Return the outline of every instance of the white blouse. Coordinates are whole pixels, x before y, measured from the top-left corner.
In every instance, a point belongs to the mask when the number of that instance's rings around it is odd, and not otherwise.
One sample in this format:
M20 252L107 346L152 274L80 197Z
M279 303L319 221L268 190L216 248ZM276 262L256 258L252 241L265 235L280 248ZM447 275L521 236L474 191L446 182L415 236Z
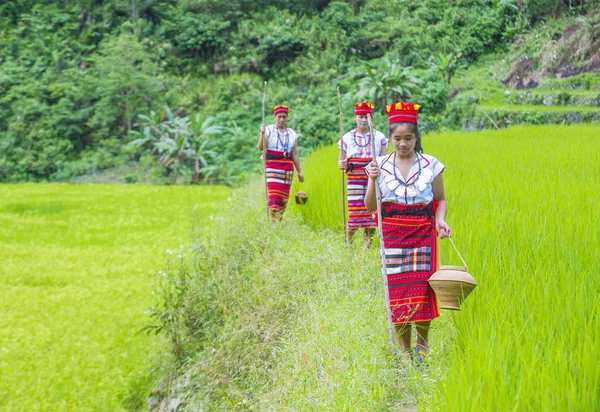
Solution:
M378 181L382 196L382 202L395 202L403 204L428 204L433 201L434 197L432 183L435 178L444 171L445 167L442 163L432 156L418 153L414 163L411 168L408 178L405 180L399 169L395 164L395 152L384 156L377 157L376 161L379 166L380 174Z
M371 147L370 132L368 132L364 135L359 134L356 129L354 129L344 135L338 142L338 147L341 147L344 152L346 152L346 158L372 158ZM375 146L377 151L376 156L378 156L381 152L381 148L388 143L388 139L380 132L374 129L375 141Z
M267 149L270 150L285 152L291 152L297 142L298 136L292 129L286 128L285 132L279 131L275 125L267 125L265 132L268 138L267 143Z

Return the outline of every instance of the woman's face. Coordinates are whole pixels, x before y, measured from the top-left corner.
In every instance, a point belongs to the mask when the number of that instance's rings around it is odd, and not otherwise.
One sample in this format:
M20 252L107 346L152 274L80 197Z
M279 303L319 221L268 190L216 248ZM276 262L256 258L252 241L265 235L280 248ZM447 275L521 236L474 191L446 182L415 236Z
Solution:
M286 128L287 118L288 120L288 115L285 113L277 113L279 114L275 115L275 120L277 128L283 129Z
M413 155L414 149L417 141L417 137L415 131L410 125L406 124L401 124L396 126L390 137L393 146L397 154L401 157L409 157Z
M359 129L364 130L368 129L368 124L367 115L355 115L355 119L357 124L357 126Z

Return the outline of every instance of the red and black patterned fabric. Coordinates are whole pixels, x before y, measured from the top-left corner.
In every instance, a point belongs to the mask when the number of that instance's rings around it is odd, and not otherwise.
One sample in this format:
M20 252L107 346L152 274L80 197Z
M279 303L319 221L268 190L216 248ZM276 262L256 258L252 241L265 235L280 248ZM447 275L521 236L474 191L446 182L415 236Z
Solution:
M287 205L289 193L293 178L294 166L292 159L284 156L283 152L268 150L266 152L266 177L268 196L268 208L280 211L284 211Z
M368 181L368 177L365 171L365 167L373 160L370 158L349 158L346 171L347 177L348 227L352 229L367 228L374 228L376 225L371 213L367 211L364 201L366 193Z
M430 276L435 272L437 263L437 238L432 205L405 205L393 202L383 202L382 207L382 229L384 241L389 297L393 324L400 324L410 322L429 321L439 316L439 310L435 294L427 282Z

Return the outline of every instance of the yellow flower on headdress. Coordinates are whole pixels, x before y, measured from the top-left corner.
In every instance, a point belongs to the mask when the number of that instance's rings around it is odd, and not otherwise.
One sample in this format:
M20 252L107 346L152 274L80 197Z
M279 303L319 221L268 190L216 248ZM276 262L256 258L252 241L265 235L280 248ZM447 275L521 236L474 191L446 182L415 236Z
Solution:
M391 105L386 105L386 112L389 113L392 111L417 111L420 109L420 105L411 103L405 103L401 101L398 102Z

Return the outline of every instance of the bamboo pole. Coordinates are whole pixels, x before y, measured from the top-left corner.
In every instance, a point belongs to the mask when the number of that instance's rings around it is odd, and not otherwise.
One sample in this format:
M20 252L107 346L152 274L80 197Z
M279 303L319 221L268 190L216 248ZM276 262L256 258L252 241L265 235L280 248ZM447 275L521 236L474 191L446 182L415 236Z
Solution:
M344 239L345 243L348 243L348 232L346 214L346 201L345 186L345 182L344 169L341 172L342 196L342 205L344 232ZM338 85L337 89L338 101L340 113L340 153L339 158L343 160L343 137L344 133L343 118L343 113L341 101L340 89Z
M398 351L394 326L392 322L392 317L388 287L387 272L385 253L384 241L382 229L381 196L381 191L379 185L379 176L375 181L377 209L379 238L380 242L380 257L385 296L387 317L392 353L394 355L398 354ZM370 114L367 114L367 118L371 137L371 148L374 162L376 162L376 147L372 123L372 119Z
M497 130L501 130L500 129L498 126L487 113L481 106L478 106L479 108L491 122L495 127Z
M266 136L266 127L265 132L262 137L263 141L263 158L265 165L265 174L264 172L265 183L266 205L267 219L271 218L270 217L268 205L268 197L267 174L267 155L266 155L268 140ZM262 104L262 124L261 126L265 124L265 105L267 89L267 81L264 81L264 86Z

